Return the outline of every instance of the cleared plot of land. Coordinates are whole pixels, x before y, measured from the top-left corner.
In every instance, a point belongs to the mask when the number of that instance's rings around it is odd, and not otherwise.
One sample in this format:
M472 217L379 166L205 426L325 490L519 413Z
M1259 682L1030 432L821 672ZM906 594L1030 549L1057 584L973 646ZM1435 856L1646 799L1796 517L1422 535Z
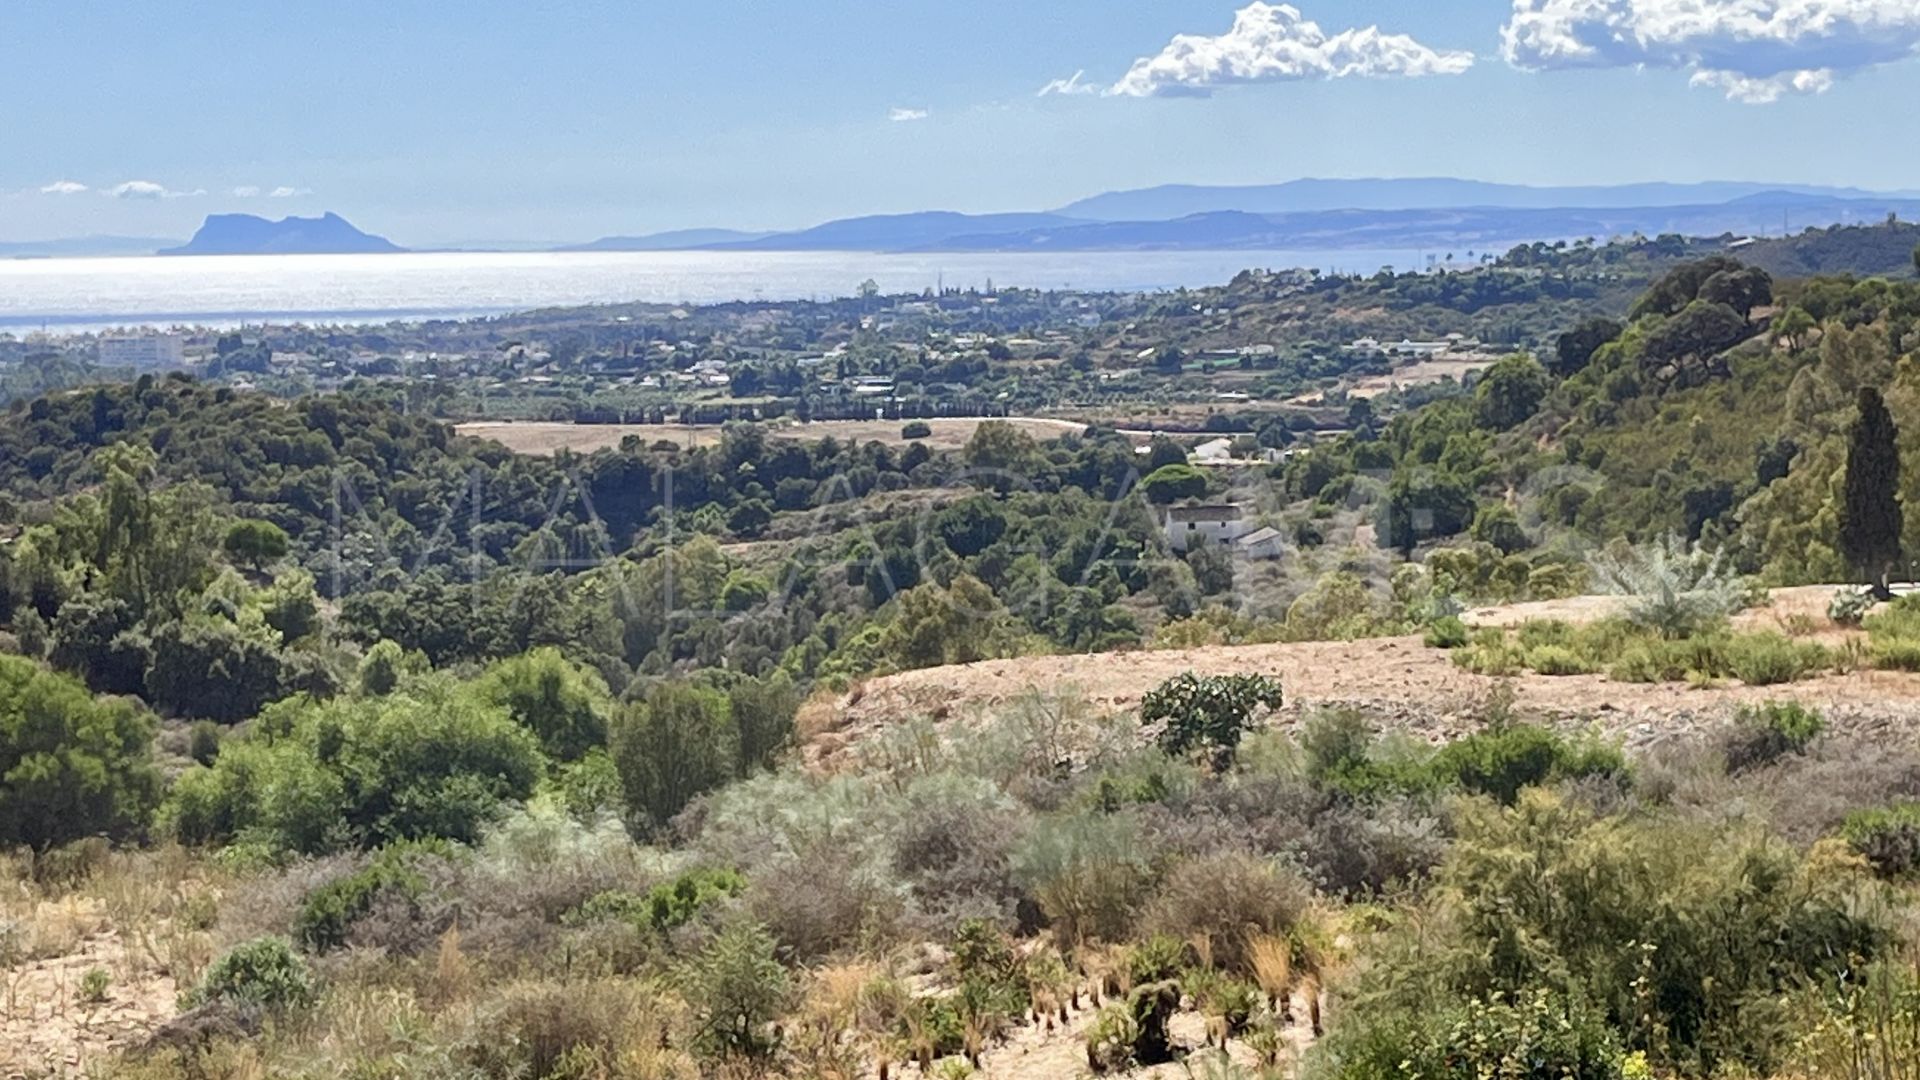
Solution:
M1355 705L1409 733L1438 741L1475 730L1481 710L1503 686L1512 692L1515 710L1576 727L1594 725L1632 746L1649 745L1708 729L1745 704L1789 698L1822 708L1839 724L1859 723L1920 733L1920 675L1878 671L1832 674L1787 685L1752 687L1729 681L1709 688L1614 682L1602 675L1485 677L1460 669L1445 650L1429 648L1417 636L1353 641L1224 646L1080 656L1040 656L906 672L870 680L834 701L813 701L802 718L809 761L831 770L853 764L860 743L905 720L926 716L963 730L1026 694L1073 692L1104 713L1132 712L1149 690L1177 674L1263 674L1281 680L1288 699L1276 722L1291 726L1317 705ZM1817 598L1821 615L1806 631L1829 643L1848 634L1824 622L1824 605L1833 588L1782 590L1770 607L1743 613L1736 626L1778 629L1796 616L1807 617ZM1513 625L1530 616L1583 622L1614 612L1616 600L1591 597L1534 605L1481 609L1468 617L1483 625Z
M662 439L688 447L711 445L721 440L722 428L716 425L656 424L578 424L567 422L509 421L476 421L455 425L459 434L495 440L516 453L548 457L562 448L582 453L617 447L627 435L636 435L648 444ZM962 448L985 420L977 418L936 418L922 421L932 430L929 438L908 441L901 433L906 420L779 422L770 431L777 437L812 441L827 438L898 445L917 440L938 451ZM1042 440L1084 429L1082 422L1046 418L1010 418L1006 421Z

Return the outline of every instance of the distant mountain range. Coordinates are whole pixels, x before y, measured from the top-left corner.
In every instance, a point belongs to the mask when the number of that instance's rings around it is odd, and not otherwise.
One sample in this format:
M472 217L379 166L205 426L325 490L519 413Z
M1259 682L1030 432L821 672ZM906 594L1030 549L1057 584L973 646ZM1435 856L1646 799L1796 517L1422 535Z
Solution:
M587 243L562 247L554 250L577 252L586 251L636 252L685 250L758 241L773 234L765 232L751 232L719 228L679 230L639 236L616 236L603 238Z
M360 254L395 253L406 250L381 237L362 232L337 214L329 212L318 218L287 217L276 222L250 214L210 214L191 240L183 246L161 249L157 254L170 256L280 254Z
M1745 182L1643 183L1607 186L1529 186L1447 178L1401 178L1397 179L1303 179L1274 185L1240 186L1172 185L1102 194L1075 202L1056 212L1066 216L1104 221L1158 221L1224 211L1271 214L1340 210L1398 210L1464 208L1552 209L1577 208L1647 208L1719 204L1757 195L1792 195L1831 199L1875 198L1885 194L1854 188ZM1920 198L1920 192L1903 192L1904 197Z
M794 231L762 232L709 228L606 238L549 249L564 251L875 252L1055 252L1215 250L1374 250L1497 251L1520 243L1641 234L1773 236L1806 228L1920 217L1920 191L1872 192L1854 188L1745 182L1649 183L1608 186L1535 187L1443 178L1308 180L1261 186L1168 186L1096 195L1051 212L970 214L942 211L853 217ZM405 250L328 212L323 217L270 220L246 214L213 214L185 245L150 239L98 237L0 245L0 257L72 256L155 252L163 255L381 253Z
M952 252L1074 252L1180 250L1336 250L1433 248L1499 248L1527 242L1645 233L1779 235L1783 230L1882 220L1889 214L1920 216L1920 192L1878 193L1852 188L1731 182L1572 187L1532 187L1450 179L1362 180L1305 180L1260 187L1175 186L1104 194L1047 213L971 214L932 212L848 218L802 230L742 238L707 239L708 230L599 241L584 249L637 250Z

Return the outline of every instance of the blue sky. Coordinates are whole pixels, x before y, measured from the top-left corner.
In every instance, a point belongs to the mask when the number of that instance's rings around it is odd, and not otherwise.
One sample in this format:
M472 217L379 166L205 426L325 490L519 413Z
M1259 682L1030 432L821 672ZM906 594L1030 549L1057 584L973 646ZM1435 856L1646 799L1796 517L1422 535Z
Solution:
M1252 183L1312 176L1459 176L1534 184L1749 178L1904 189L1919 186L1920 4L1912 0L1336 0L1295 0L1298 14L1241 0L974 0L968 3L702 0L251 3L205 0L184 4L8 0L0 12L0 240L101 233L186 236L207 212L312 213L329 208L405 244L577 239L691 226L794 227L849 214L943 208L976 211L1049 208L1102 190L1169 182ZM1039 93L1080 73L1071 93Z

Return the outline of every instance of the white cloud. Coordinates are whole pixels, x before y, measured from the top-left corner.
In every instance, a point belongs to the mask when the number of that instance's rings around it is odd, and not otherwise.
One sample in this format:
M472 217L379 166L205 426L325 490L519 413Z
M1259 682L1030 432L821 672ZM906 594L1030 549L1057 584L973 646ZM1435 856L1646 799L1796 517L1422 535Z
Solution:
M68 179L60 179L39 188L40 194L63 195L69 195L83 193L89 190L88 185Z
M1531 71L1577 68L1646 67L1690 71L1692 85L1717 88L1734 101L1765 104L1788 94L1822 94L1844 75L1920 55L1920 4L1912 0L1514 0L1512 16L1503 28L1503 56L1512 66Z
M1330 36L1291 5L1256 1L1237 11L1232 28L1221 36L1178 35L1157 55L1140 58L1118 82L1104 92L1110 96L1206 95L1219 86L1246 83L1365 77L1411 77L1460 74L1471 68L1475 58L1471 52L1435 50L1405 35L1385 34L1377 27L1345 30Z
M912 122L924 120L930 117L930 110L922 108L911 108L895 107L889 110L888 119L893 122Z
M170 189L161 184L146 180L130 180L115 186L103 193L118 199L139 200L182 198L200 196L205 194L204 188L191 191L178 191Z
M275 188L267 194L269 198L288 198L305 196L312 193L311 189L305 188L297 188L283 185Z
M1043 97L1051 95L1075 96L1097 94L1102 89L1097 85L1084 80L1085 70L1075 71L1071 77L1064 79L1054 79L1041 88L1037 96Z
M243 198L252 198L257 197L261 194L261 190L258 186L250 185L242 185L231 189L231 194L236 197Z

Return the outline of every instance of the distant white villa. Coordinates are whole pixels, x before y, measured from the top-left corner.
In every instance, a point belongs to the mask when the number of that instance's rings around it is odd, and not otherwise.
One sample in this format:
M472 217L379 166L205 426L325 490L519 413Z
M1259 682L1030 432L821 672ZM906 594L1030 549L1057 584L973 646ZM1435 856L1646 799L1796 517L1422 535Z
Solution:
M1284 538L1276 529L1259 526L1245 514L1245 508L1234 503L1169 507L1164 510L1162 525L1170 549L1182 554L1198 547L1213 545L1228 545L1236 556L1258 560L1280 559L1284 554Z

